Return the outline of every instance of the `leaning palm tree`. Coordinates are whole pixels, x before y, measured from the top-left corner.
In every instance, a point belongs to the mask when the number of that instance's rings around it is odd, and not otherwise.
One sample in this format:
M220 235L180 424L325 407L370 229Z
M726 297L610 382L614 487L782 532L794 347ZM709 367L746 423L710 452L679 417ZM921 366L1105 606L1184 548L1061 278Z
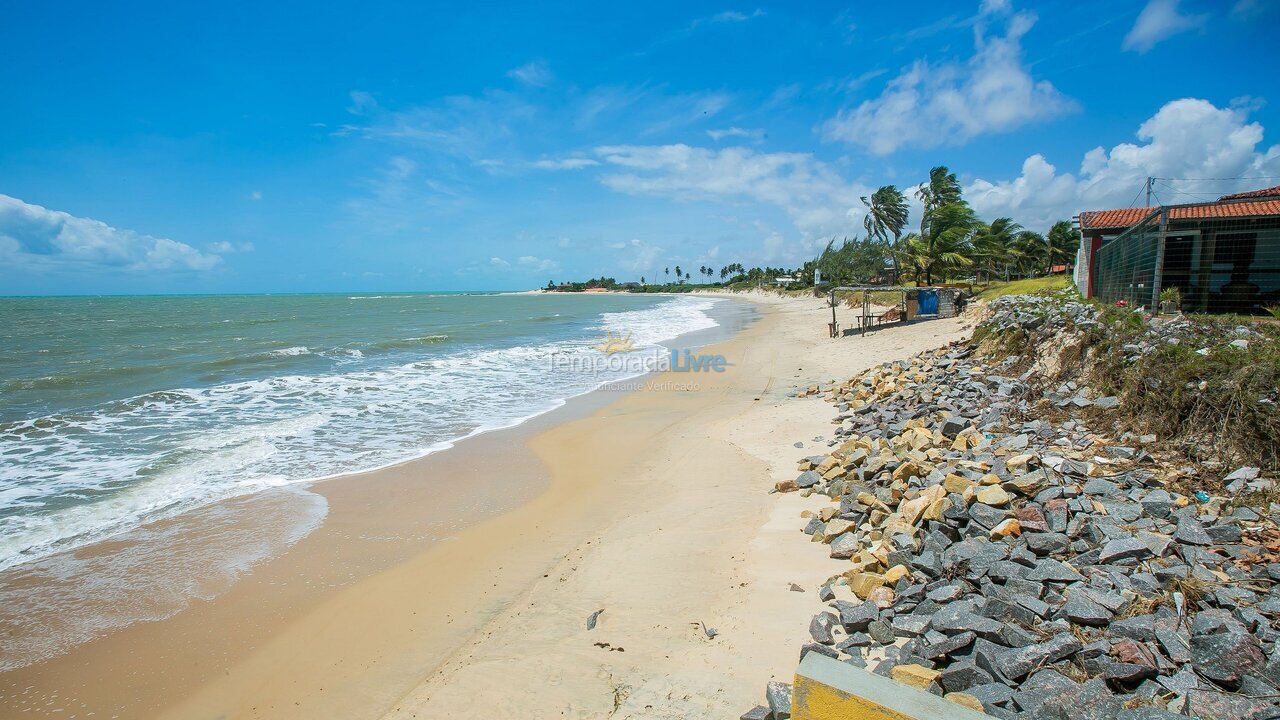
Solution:
M922 272L927 284L931 284L935 273L944 276L949 270L969 267L972 263L972 252L971 241L973 233L978 226L978 220L970 207L963 200L934 207L928 212L925 224L926 232L911 237L911 244L905 249L916 271L916 280Z
M896 250L909 215L909 207L905 196L895 185L887 185L877 189L869 198L861 197L862 202L869 208L864 218L864 225L869 239L876 239L888 246L890 256L893 260L895 277L900 274ZM893 242L888 242L890 233L893 237Z
M1011 268L1021 268L1025 261L1026 244L1019 242L1019 235L1024 232L1022 226L1007 217L999 217L989 224L979 223L974 227L972 236L973 259L979 262L980 266L989 277L998 268L1002 268L1004 279L1008 281Z
M962 192L955 174L950 172L946 166L936 166L930 170L928 181L918 186L916 190L916 195L923 205L920 230L922 236L927 235L927 224L931 211L943 206L962 202Z

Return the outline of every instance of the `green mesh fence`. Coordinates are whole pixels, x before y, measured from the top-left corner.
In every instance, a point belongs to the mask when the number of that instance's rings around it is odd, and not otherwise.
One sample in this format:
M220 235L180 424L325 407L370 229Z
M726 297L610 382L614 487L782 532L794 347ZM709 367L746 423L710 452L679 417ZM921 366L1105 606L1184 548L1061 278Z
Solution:
M1217 214L1230 214L1221 204L1163 207L1098 250L1094 274L1094 295L1101 301L1111 303L1123 300L1133 307L1159 308L1163 297L1166 311L1175 306L1184 312L1213 313L1266 314L1266 308L1280 306L1280 217L1261 215L1253 217L1213 217Z
M1094 269L1094 296L1106 303L1126 302L1132 306L1151 306L1155 281L1160 243L1160 212L1158 211L1098 249Z

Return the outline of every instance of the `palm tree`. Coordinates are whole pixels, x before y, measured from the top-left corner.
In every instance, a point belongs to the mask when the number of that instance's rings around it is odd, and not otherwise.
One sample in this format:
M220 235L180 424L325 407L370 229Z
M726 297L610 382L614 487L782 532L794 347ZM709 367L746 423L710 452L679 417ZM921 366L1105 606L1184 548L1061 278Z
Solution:
M934 207L927 214L926 233L909 235L904 241L904 252L916 269L918 281L919 274L923 273L927 284L931 284L935 272L944 277L948 270L966 267L972 264L970 239L979 222L971 209L963 200Z
M679 284L682 273L681 268L678 266L675 267L675 271L677 278L677 283Z
M955 174L950 172L946 166L936 166L930 170L928 181L917 186L916 195L923 205L920 230L921 236L926 235L926 227L931 211L945 205L961 202L962 198L962 192Z
M641 276L640 281L643 286L644 284L645 286L646 282L645 276Z
M972 241L973 259L979 261L984 272L989 276L999 267L1003 267L1004 280L1008 281L1010 266L1021 267L1024 260L1024 248L1018 241L1019 234L1023 232L1023 228L1009 217L1000 217L988 224L980 223L974 228Z
M864 225L869 239L877 239L888 246L889 254L893 261L895 278L900 274L900 270L897 251L902 231L906 224L909 213L909 207L905 195L894 185L886 185L876 190L869 198L860 198L869 210L864 217ZM887 242L890 233L893 237L892 243Z
M667 281L668 285L669 283L670 268L669 267L665 268L664 269L664 273L668 279Z
M1069 221L1063 220L1055 223L1049 231L1046 243L1048 255L1046 269L1051 272L1052 266L1058 264L1072 264L1079 249L1080 237Z

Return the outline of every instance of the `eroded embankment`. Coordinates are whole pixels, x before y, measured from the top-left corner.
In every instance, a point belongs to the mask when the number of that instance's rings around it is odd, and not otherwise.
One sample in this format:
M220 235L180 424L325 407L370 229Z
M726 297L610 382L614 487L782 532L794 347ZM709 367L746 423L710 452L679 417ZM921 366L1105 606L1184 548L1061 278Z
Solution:
M1059 296L1003 298L992 304L973 341L870 370L838 386L820 389L836 407L838 429L829 454L801 459L798 478L779 481L777 490L826 495L832 503L808 514L804 530L832 560L832 575L818 590L824 603L808 627L813 640L800 653L818 652L1007 718L1279 718L1280 536L1275 503L1277 334L1272 326L1184 319L1154 322L1120 309L1104 309ZM775 684L754 717L784 717L787 689Z

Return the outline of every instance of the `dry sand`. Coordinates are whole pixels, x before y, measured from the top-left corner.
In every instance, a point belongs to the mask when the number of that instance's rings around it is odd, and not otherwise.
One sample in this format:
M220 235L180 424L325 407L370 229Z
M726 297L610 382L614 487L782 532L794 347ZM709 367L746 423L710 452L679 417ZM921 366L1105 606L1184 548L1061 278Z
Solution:
M800 529L799 511L819 505L818 499L767 494L774 480L793 475L797 456L821 451L831 430L829 408L816 398L795 398L796 389L814 382L845 378L864 368L961 338L963 321L939 320L834 341L826 337L823 301L759 295L766 318L742 337L718 347L735 364L729 373L708 379L699 392L682 396L661 392L634 393L584 419L558 427L534 439L530 445L551 471L553 485L595 478L614 486L603 512L610 520L578 543L394 708L386 718L504 717L517 718L587 717L640 718L734 717L761 699L765 682L772 677L790 678L816 602L814 592L830 571L824 555L813 551ZM594 631L585 629L589 613L603 609ZM719 632L711 639L702 630L703 623Z

